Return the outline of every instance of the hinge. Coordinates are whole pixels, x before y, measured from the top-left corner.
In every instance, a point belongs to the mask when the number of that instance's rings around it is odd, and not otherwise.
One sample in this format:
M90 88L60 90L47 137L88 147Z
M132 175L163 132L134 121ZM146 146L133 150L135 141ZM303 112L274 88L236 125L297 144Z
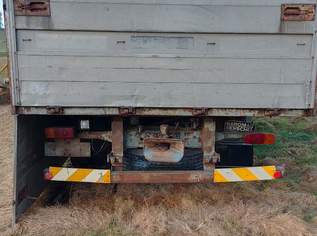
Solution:
M208 114L209 109L207 108L193 108L192 111L192 115L195 116L204 116Z
M281 19L284 21L314 21L315 19L316 9L316 5L314 4L283 4L281 8Z
M62 107L46 107L47 113L49 115L60 115L64 114L64 108Z
M15 80L15 84L14 91L11 91L11 94L14 94L16 99L15 101L16 105L21 105L21 98L20 100L21 94L21 83L19 79L17 77ZM11 86L10 88L12 88Z
M22 16L50 16L50 0L14 0L15 15Z
M307 107L310 108L312 104L313 95L312 90L313 92L313 81L311 80L310 79L307 83L306 100L307 98L306 103Z
M119 113L121 116L125 116L134 115L136 114L136 108L132 107L120 107L119 109Z
M306 87L306 106L307 108L311 108L312 96L313 83L310 79L308 82L307 80Z

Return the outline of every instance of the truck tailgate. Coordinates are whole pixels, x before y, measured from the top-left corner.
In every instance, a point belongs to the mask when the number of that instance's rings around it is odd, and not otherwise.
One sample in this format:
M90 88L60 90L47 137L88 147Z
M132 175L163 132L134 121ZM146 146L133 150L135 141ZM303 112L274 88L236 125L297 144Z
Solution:
M316 76L315 49L315 21L281 21L281 5L288 2L283 0L255 1L240 0L232 1L192 1L168 0L150 1L136 0L104 1L72 0L50 0L50 14L46 16L16 16L16 66L18 86L16 105L23 106L105 107L202 108L235 108L304 109L313 108L315 80ZM301 3L315 3L315 1L295 1Z

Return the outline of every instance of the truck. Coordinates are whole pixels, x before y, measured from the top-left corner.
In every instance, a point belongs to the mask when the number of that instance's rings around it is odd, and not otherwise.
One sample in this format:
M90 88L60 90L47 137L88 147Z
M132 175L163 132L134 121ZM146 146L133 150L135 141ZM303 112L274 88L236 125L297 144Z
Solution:
M111 184L217 183L273 180L283 177L283 166L255 166L252 146L274 144L276 138L274 134L256 132L251 117L294 116L314 116L316 106L316 0L308 0L104 0L6 0L5 5L6 30L10 62L12 108L16 123L14 166L14 221L20 217L51 182Z

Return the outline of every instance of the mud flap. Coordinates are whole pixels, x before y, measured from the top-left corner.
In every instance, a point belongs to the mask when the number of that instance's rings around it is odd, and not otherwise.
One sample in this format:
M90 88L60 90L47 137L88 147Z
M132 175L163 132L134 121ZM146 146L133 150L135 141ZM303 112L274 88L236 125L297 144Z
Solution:
M26 116L20 115L15 118L16 124L15 144L14 169L14 181L13 222L16 222L21 215L30 207L43 190L47 184L45 180L43 180L43 169L48 165L48 161L44 157L43 129L43 123L38 116Z

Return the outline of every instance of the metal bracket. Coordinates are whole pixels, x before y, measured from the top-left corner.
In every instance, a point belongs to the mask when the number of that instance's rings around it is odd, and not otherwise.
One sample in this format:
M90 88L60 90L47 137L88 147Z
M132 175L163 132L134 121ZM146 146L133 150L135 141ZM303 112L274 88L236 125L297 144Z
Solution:
M61 107L46 107L47 113L49 115L60 115L64 114L64 109Z
M194 108L196 109L192 109L192 115L196 117L199 116L204 116L208 114L209 109L207 108Z
M83 132L78 135L79 138L82 139L92 139L101 140L109 142L112 142L112 132L110 131L89 131L87 132Z
M124 148L123 144L124 140L123 141L124 134L123 123L123 119L119 117L114 117L112 121L112 149L111 160L112 164L118 163L122 163L123 161L123 156Z
M50 16L50 0L14 0L15 15L22 16Z
M216 123L214 119L209 117L205 117L203 121L203 125L201 133L201 140L204 158L204 165L205 169L208 169L213 168L213 164L218 162L220 160L220 156L215 150L215 142L216 136L215 138L216 128Z
M125 116L134 115L136 114L136 108L132 107L122 107L120 108L119 109L119 113L121 116Z
M281 8L281 19L284 21L314 21L315 19L316 9L316 5L314 4L283 4Z

